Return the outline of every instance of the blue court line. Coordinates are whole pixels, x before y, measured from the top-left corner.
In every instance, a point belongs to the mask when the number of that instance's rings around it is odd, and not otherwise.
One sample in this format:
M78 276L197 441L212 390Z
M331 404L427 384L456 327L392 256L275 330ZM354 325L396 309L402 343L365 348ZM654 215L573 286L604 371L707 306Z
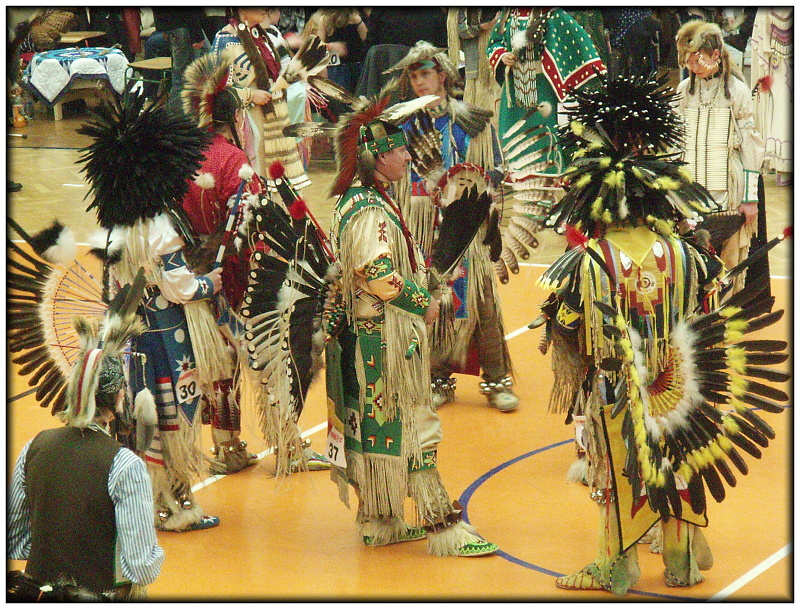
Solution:
M469 524L468 511L468 504L475 491L490 478L501 471L522 460L551 449L572 443L575 439L568 439L539 448L509 460L493 468L478 478L468 486L459 499L463 509L463 519ZM526 561L498 549L496 554L510 562L552 577L560 577L566 574L556 572ZM632 588L627 593L638 595L670 600L704 602L709 599L665 594L637 590ZM575 602L579 601L579 597L575 597Z

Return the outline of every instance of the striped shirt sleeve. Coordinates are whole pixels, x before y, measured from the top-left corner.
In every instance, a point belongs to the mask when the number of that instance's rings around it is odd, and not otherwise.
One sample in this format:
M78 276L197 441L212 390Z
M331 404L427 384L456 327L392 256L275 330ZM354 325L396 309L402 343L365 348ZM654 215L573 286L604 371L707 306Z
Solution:
M164 559L164 551L158 544L153 519L153 500L151 484L144 462L130 450L122 447L116 454L109 474L108 491L114 505L122 574L136 584L145 585L152 583L158 575Z
M13 472L7 499L7 524L8 544L7 555L9 559L27 560L31 549L31 526L30 511L25 488L25 470L27 453L32 440L25 445L16 462Z

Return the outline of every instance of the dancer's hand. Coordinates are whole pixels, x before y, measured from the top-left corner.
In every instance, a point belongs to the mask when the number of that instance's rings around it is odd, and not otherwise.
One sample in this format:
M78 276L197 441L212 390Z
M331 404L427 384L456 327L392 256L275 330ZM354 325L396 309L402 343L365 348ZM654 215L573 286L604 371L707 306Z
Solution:
M507 52L501 55L500 59L506 66L512 67L516 64L517 58L515 54L510 52Z
M490 30L494 27L498 20L500 15L500 11L499 10L491 21L485 22L480 24L480 29L485 31Z
M209 272L206 276L208 278L212 281L213 285L213 293L216 294L219 292L222 286L222 268L218 267Z
M742 212L745 216L745 224L748 225L756 220L758 211L756 202L752 202L750 203L744 203L739 205L738 210L741 214Z
M257 89L252 92L252 100L254 104L259 105L264 105L270 102L272 98L271 94L265 90Z
M424 318L426 324L431 326L439 316L440 302L437 298L432 298L430 303L425 313Z

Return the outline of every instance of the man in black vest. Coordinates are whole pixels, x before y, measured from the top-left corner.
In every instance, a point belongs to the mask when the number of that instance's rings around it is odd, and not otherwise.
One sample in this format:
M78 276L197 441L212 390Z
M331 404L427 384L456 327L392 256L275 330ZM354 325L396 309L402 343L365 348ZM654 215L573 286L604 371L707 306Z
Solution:
M113 591L115 598L130 599L143 597L145 585L153 582L159 573L164 557L163 549L158 545L154 527L151 483L143 460L110 437L107 427L122 396L124 383L121 358L94 348L83 360L83 370L73 374L67 408L61 415L66 427L42 431L24 447L15 465L8 496L8 558L27 560L26 574L41 584L71 583L96 593ZM90 378L93 357L100 360L98 378ZM92 386L95 381L97 386L94 396L81 388Z

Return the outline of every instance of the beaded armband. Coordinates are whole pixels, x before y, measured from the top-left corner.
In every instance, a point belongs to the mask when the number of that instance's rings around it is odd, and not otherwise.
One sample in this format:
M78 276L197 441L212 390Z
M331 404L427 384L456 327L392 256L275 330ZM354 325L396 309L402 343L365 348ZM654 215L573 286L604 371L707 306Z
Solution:
M426 289L416 285L415 283L404 279L402 289L399 295L388 303L392 305L407 311L421 316L424 315L431 302L431 298L429 293Z

